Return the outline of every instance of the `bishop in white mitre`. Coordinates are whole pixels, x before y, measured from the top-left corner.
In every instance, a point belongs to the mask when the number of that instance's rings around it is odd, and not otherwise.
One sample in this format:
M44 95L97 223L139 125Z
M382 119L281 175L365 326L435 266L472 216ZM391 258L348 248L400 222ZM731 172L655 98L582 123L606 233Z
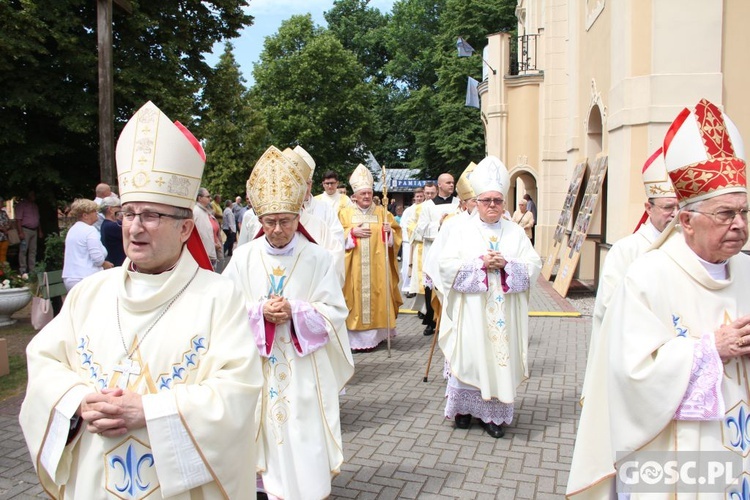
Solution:
M173 123L150 101L127 123L118 141L116 156L123 215L123 236L127 258L122 266L94 274L75 287L67 297L61 313L31 341L27 348L29 381L19 420L42 487L52 498L177 498L241 498L254 488L254 478L236 472L254 466L256 425L254 417L262 383L260 358L248 333L240 295L230 281L213 273L194 224L191 209L200 185L205 157L198 141L180 123Z
M647 251L677 214L678 202L666 169L661 147L646 161L642 171L642 178L647 199L645 203L644 223L640 225L634 233L617 241L608 252L600 276L595 303L586 372L581 397L581 402L585 401L585 393L591 380L589 374L600 336L602 319L617 287L624 277L631 263Z
M500 438L504 433L502 426L512 423L517 386L528 376L528 304L530 287L541 270L541 261L521 227L502 218L505 197L509 186L509 178L506 168L499 159L489 156L479 163L470 176L471 185L477 196L478 216L470 218L459 227L454 228L439 257L438 268L444 291L444 303L438 342L450 367L446 396L445 418L454 419L457 427L468 428L475 416L493 438Z

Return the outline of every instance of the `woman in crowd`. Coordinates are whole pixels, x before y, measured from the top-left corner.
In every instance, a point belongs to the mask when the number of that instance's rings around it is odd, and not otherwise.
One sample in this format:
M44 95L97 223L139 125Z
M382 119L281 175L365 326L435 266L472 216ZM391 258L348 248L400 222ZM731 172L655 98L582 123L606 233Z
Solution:
M101 240L106 250L107 256L107 260L115 266L121 266L125 259L125 254L123 245L122 224L117 215L121 208L120 198L113 194L102 200L99 210L105 218L101 226Z
M71 206L70 215L78 221L68 230L65 241L63 272L62 277L66 288L69 292L72 287L86 277L98 271L114 267L110 262L105 261L107 253L100 239L100 234L93 225L98 219L97 213L98 209L97 203L92 200L84 199L76 199Z

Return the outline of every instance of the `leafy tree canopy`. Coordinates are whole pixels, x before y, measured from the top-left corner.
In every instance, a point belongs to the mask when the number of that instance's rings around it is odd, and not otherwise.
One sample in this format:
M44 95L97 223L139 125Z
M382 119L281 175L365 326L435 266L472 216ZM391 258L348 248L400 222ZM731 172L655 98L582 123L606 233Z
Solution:
M299 144L313 156L317 164L316 177L321 179L323 171L333 169L346 177L363 158L362 145L368 142L372 119L372 84L366 82L364 69L353 54L344 48L337 38L327 30L314 25L310 15L292 17L283 23L277 34L266 40L260 62L254 69L255 85L252 90L253 98L260 104L268 127L271 143L282 149Z

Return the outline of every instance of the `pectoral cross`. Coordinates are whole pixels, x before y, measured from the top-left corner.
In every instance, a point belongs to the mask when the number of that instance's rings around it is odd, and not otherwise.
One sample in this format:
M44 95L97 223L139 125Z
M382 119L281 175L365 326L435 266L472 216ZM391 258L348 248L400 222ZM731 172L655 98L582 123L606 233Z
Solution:
M117 386L123 389L127 389L131 375L138 376L141 372L140 364L130 359L125 359L120 364L115 366L113 371L120 373L120 376L118 377Z

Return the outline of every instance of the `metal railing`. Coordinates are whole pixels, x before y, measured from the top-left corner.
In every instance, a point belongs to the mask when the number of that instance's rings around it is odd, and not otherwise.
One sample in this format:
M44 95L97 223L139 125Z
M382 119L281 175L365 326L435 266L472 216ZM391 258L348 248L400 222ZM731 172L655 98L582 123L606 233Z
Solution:
M517 75L529 72L534 72L538 71L537 62L537 47L540 34L526 34L511 39L510 54L510 75Z

